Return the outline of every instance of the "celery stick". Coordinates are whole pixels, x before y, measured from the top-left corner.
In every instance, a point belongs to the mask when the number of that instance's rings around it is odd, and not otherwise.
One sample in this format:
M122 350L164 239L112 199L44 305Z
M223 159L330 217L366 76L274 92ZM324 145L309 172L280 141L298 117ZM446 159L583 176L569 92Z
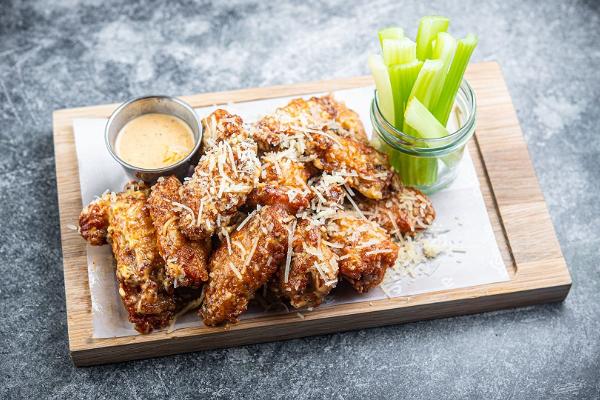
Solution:
M471 56L478 42L477 36L469 34L464 38L459 40L457 44L455 53L436 106L433 112L436 117L443 125L447 124L450 113L454 104L455 98L461 83Z
M394 109L395 119L393 125L398 129L403 130L403 119L405 107L415 81L423 64L424 63L415 59L411 62L389 66L389 74L392 90L394 102Z
M449 25L449 21L447 18L439 16L426 16L421 19L418 30L416 42L417 42L417 55L418 59L424 61L429 58L431 58L432 49L431 42L436 39L438 33L447 31Z
M427 158L414 156L407 154L398 152L397 156L390 163L400 176L404 184L410 186L428 186L433 184L437 181L438 167L438 160L435 158Z
M400 40L399 47L398 63L403 64L412 62L416 60L416 43L408 38L404 38Z
M390 27L382 29L378 32L379 42L380 40L380 45L383 49L383 40L386 39L402 39L404 36L404 32L402 28L398 27Z
M391 65L399 63L401 47L401 41L398 39L383 39L382 44L382 52L383 58L385 65Z
M382 52L384 61L386 65L402 64L414 61L416 58L416 43L407 38L397 39L386 39L388 38L382 40Z
M428 60L424 62L412 89L411 93L409 97L412 98L416 97L425 107L429 107L431 103L434 86L438 83L436 79L439 77L439 73L443 67L443 62L439 60Z
M431 100L427 106L429 110L433 112L439 101L443 88L457 45L456 40L449 34L445 32L440 32L437 36L432 52L432 57L441 61L443 65L441 69L433 80L435 82L431 87Z
M432 58L442 60L447 67L446 69L448 69L451 63L457 45L457 41L449 33L445 32L441 32L437 34L437 38L432 49Z
M405 113L405 124L415 130L418 135L418 137L428 139L441 138L449 135L448 131L435 117L416 97L409 100Z
M369 55L368 64L373 76L377 90L379 107L384 117L387 121L394 122L394 105L391 86L387 68L381 56L377 55Z
M404 120L405 132L409 132L416 137L429 139L447 136L448 132L420 101L416 97L412 97L409 101L405 111ZM396 160L405 171L402 175L403 180L408 184L421 185L427 186L436 182L438 171L438 162L437 158L416 157L407 155L403 155L402 160Z

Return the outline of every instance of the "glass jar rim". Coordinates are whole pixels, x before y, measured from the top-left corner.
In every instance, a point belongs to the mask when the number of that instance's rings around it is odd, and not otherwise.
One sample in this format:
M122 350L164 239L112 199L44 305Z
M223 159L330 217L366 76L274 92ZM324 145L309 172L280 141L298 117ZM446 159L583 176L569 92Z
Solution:
M435 156L441 153L453 150L471 137L474 130L476 115L476 103L475 94L472 88L465 78L459 88L459 92L456 97L462 96L465 100L467 107L466 106L467 119L458 129L447 136L439 138L420 138L407 134L393 126L383 115L380 108L376 89L374 92L371 109L371 119L377 133L382 140L395 149L408 153L416 155L421 155L425 153Z

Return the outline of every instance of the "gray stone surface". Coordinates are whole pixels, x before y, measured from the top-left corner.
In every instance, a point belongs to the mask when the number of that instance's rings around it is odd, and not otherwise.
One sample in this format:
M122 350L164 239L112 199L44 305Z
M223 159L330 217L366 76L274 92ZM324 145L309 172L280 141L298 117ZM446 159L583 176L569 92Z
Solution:
M600 8L598 2L449 1L309 2L198 2L70 0L32 3L17 1L0 2L0 273L0 398L182 398L211 395L217 398L456 398L585 398L600 397L599 212L600 141L598 137L600 88ZM500 61L575 285L565 303L281 342L83 369L74 368L68 355L67 334L50 114L55 109L120 101L128 97L150 93L186 94L366 74L366 53L376 50L375 29L395 22L414 34L419 16L434 13L450 16L453 32L460 35L473 30L482 38L474 59Z

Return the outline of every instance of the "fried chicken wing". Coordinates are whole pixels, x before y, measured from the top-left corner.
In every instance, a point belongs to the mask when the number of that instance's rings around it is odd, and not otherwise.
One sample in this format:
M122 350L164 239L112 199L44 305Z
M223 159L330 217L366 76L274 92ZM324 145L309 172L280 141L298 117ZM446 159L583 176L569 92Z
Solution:
M257 150L256 143L250 138L241 124L241 118L232 116L222 110L218 110L210 117L217 121L215 130L219 134L213 134L215 143L201 158L191 178L184 182L181 192L181 202L177 210L179 215L179 226L182 232L191 240L198 240L207 239L220 229L230 225L232 218L238 213L238 208L244 204L248 195L258 182L260 171L260 162L257 157Z
M429 198L417 189L409 187L405 187L401 186L390 194L386 199L380 200L363 199L357 200L358 206L363 212L368 219L375 222L387 231L390 235L399 234L413 236L418 232L427 229L433 222L435 218L435 211Z
M296 308L311 306L315 307L321 304L329 293L337 285L338 267L337 256L329 246L334 245L327 242L323 231L318 226L312 225L310 219L300 219L296 227L293 240L293 253L288 274L286 281L285 268L280 268L274 280L275 285L274 292L289 300L291 305Z
M286 208L289 213L294 214L310 206L310 202L314 195L307 183L313 172L311 166L287 156L287 152L281 152L277 153L267 153L261 157L262 169L260 180L248 199L248 205L254 208L257 204L264 205L280 205Z
M313 163L318 168L332 174L338 174L344 176L348 185L368 198L379 199L384 197L391 181L393 173L389 167L386 156L367 145L352 138L336 137L332 134L326 135L313 134L310 148L312 152L318 156Z
M198 287L208 280L208 260L211 244L208 238L198 242L188 240L180 231L178 227L178 215L174 209L174 205L180 202L179 191L182 185L180 181L174 176L160 178L156 184L152 187L148 202L150 213L157 235L159 252L166 264L166 274L173 282L175 286L185 286Z
M280 150L284 148L291 148L290 144L295 145L302 135L302 130L295 129L298 127L319 129L324 129L341 136L353 138L364 143L368 143L368 139L359 116L353 111L346 107L344 103L336 101L332 95L313 97L308 100L300 98L291 100L287 105L276 110L273 114L265 116L255 124L252 133L261 151L267 151Z
M116 275L119 285L119 293L128 312L130 321L140 333L147 333L166 326L173 316L176 308L171 286L166 276L164 262L158 251L156 234L147 205L148 188L142 184L129 184L123 192L104 196L84 209L80 216L80 233L92 244L101 244L98 233L102 229L90 228L92 219L107 221L106 229L107 233L106 238L111 245L117 266ZM98 218L99 213L104 213Z
M84 239L92 245L97 246L103 245L107 243L107 234L109 223L109 212L110 198L109 194L104 194L104 195L86 206L81 212L79 218L79 233Z
M246 310L250 299L254 297L255 291L269 281L286 256L287 252L290 222L295 218L291 216L281 207L265 206L255 213L231 235L230 242L225 242L214 252L210 264L210 278L200 314L205 324L209 326L215 326L228 322L233 323L237 322L239 315Z
M243 122L241 117L229 113L225 110L221 109L217 109L208 116L202 119L203 130L202 143L204 153L214 146L219 142L234 137L242 139L247 139L249 134L243 127Z
M328 234L331 241L340 245L340 249L335 249L339 257L339 267L340 275L352 285L358 292L363 293L380 284L384 277L386 270L394 265L398 255L398 247L384 230L375 223L356 216L348 212L339 212L337 216L332 218L328 226Z
M299 155L313 156L315 167L329 173L338 173L344 176L349 186L359 191L368 198L380 199L384 196L392 178L392 174L386 156L368 145L362 124L355 113L338 103L330 96L314 97L308 100L294 99L286 106L279 109L273 114L264 117L253 126L252 134L262 151L289 149L296 149Z

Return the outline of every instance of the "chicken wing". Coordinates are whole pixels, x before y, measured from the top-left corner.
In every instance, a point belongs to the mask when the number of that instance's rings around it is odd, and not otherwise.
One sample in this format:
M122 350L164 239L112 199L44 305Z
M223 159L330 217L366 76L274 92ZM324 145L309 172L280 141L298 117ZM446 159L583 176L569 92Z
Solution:
M160 178L156 184L152 187L148 202L150 213L157 235L159 252L166 264L166 274L173 282L175 286L185 286L198 287L208 280L208 259L211 243L209 238L198 242L188 240L180 231L178 227L178 215L174 209L174 205L180 202L179 191L182 185L174 175L166 178Z
M289 215L282 207L266 206L249 216L230 237L230 242L225 242L214 252L210 264L210 278L200 314L205 324L209 326L215 326L228 322L233 323L237 322L239 315L246 310L250 299L254 297L255 291L269 281L286 256L290 231L290 224L294 217Z
M239 117L232 116L222 110L218 110L210 117L217 121L215 131L219 133L215 135L214 144L201 158L191 178L184 182L181 192L181 203L177 204L179 217L179 226L182 232L191 240L198 240L207 239L220 229L228 226L240 207L246 202L247 196L258 182L260 171L260 162L257 157L257 150L256 143L248 137Z
M205 153L219 142L230 138L235 137L242 139L246 139L249 137L249 133L243 128L243 122L241 117L229 113L225 110L221 109L217 109L208 116L202 119L203 131L202 141L203 151Z
M84 209L80 216L80 233L92 244L101 244L103 240L98 240L101 229L90 229L92 219L108 221L106 239L111 245L117 263L116 274L119 285L119 293L128 312L130 321L140 333L147 333L166 326L170 321L176 309L171 286L166 276L164 262L158 251L156 234L147 205L148 188L142 184L129 184L123 192L104 196Z
M307 307L315 307L322 303L325 298L337 284L338 268L337 257L330 247L336 245L326 241L325 234L318 226L312 225L309 219L300 219L296 227L292 244L293 252L289 270L286 277L285 268L280 268L274 280L276 286L274 292L289 300L291 305L296 308Z
M286 106L277 110L274 114L264 117L253 126L252 134L262 151L289 149L295 149L299 155L311 156L316 167L328 173L335 173L343 175L350 186L369 198L380 199L385 195L393 173L390 169L386 156L368 145L361 122L356 114L338 103L329 96L315 97L308 100L294 99Z
M397 258L399 248L385 231L374 222L363 219L349 212L342 211L332 218L328 226L328 236L332 242L339 244L341 248L334 249L339 256L339 267L340 275L352 285L358 292L363 293L380 284L388 267L393 267Z
M297 145L302 136L302 131L295 127L313 128L319 130L325 129L341 136L353 138L368 144L368 139L359 116L353 111L346 107L344 103L336 101L332 95L318 97L313 97L308 100L300 98L291 100L287 105L276 110L273 114L265 116L255 124L252 130L252 134L261 151L279 150Z
M311 167L305 163L297 161L292 158L287 156L287 152L280 152L276 153L267 153L261 157L262 165L262 169L260 181L248 197L248 205L253 208L257 205L280 205L286 208L289 213L294 214L310 206L310 202L314 195L308 185L307 182L313 172Z
M84 239L92 245L97 246L103 245L107 243L107 233L109 225L109 216L110 195L106 192L104 195L86 206L81 212L79 218L79 233Z
M370 220L375 222L387 231L391 235L399 234L413 236L418 232L427 229L433 222L435 218L435 211L429 198L417 189L414 188L401 186L386 198L382 200L363 199L357 200L358 206L366 217Z

